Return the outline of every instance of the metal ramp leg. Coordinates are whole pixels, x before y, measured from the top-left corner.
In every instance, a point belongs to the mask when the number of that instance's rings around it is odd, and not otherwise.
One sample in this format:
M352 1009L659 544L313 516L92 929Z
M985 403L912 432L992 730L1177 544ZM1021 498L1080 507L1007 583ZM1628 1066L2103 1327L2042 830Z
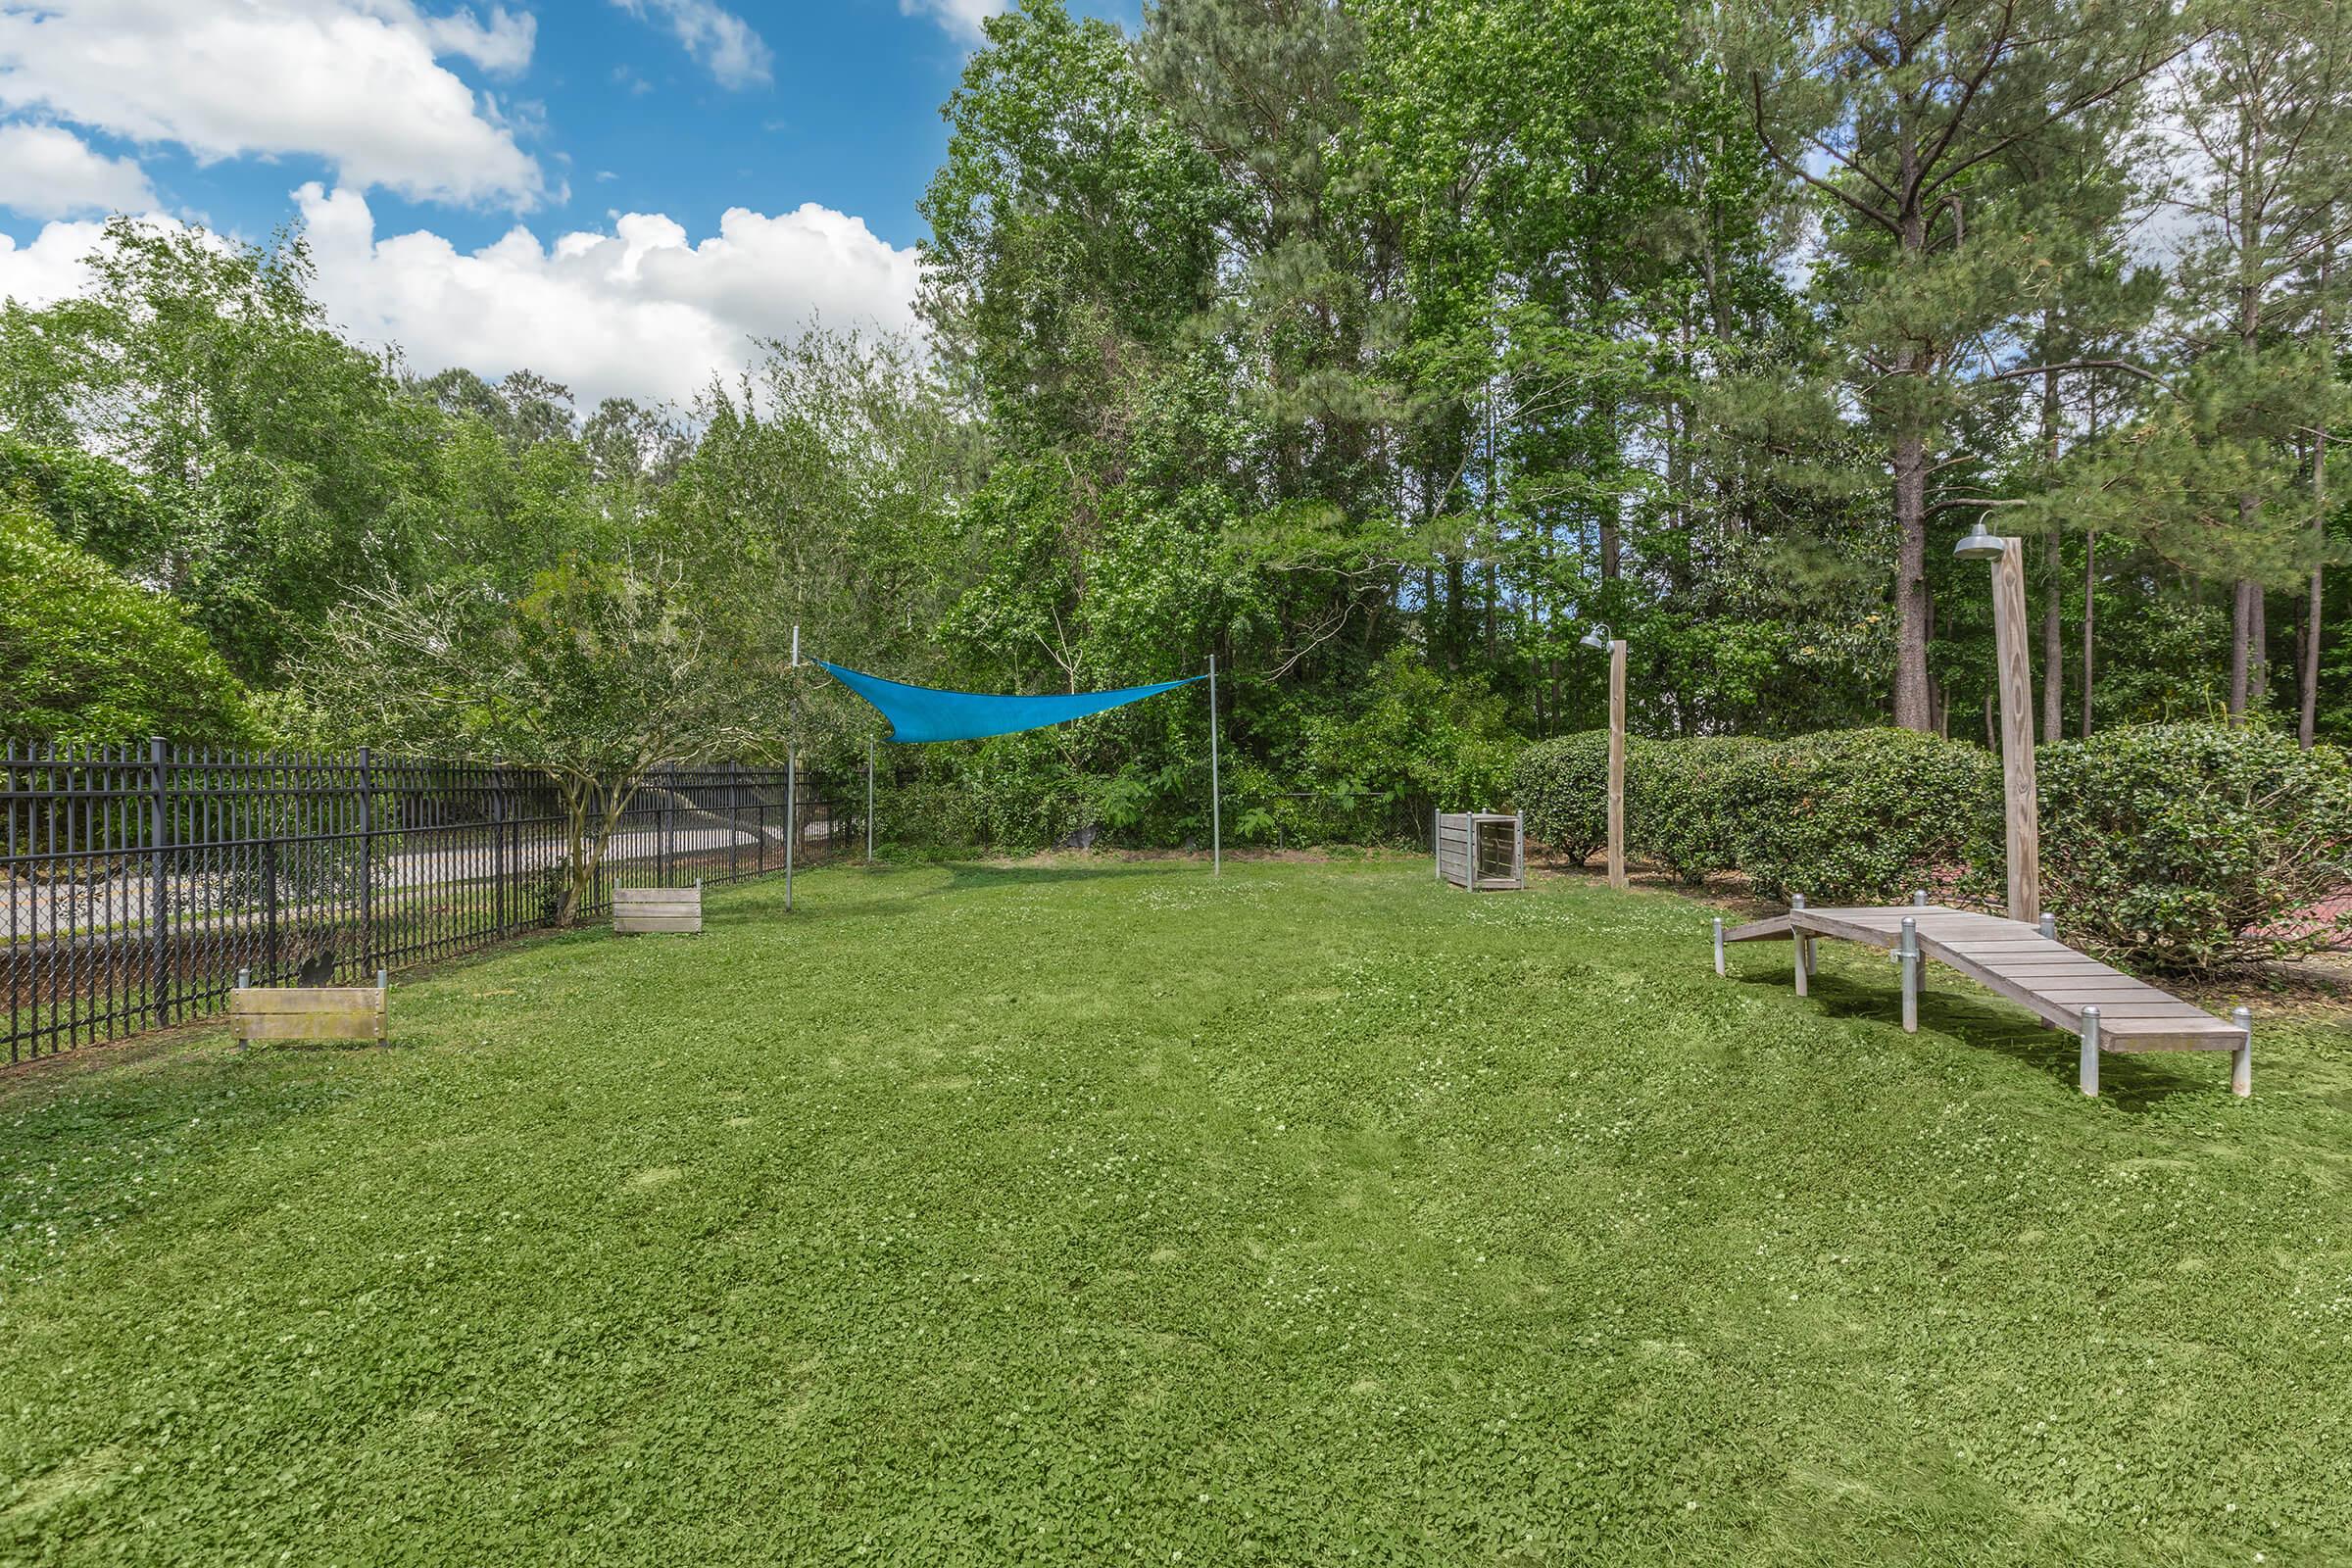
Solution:
M2099 1091L2099 1066L2098 1061L2100 1023L2100 1009L2094 1005L2082 1008L2079 1085L2082 1095L2095 1098Z
M1922 957L1918 943L1916 918L1906 917L1901 922L1900 940L1892 955L1900 969L1901 983L1901 1020L1904 1033L1917 1033Z
M2233 1095L2241 1098L2250 1097L2252 1065L2250 1010L2243 1005L2233 1009L2232 1020L2242 1031L2240 1045L2231 1053L2230 1090Z

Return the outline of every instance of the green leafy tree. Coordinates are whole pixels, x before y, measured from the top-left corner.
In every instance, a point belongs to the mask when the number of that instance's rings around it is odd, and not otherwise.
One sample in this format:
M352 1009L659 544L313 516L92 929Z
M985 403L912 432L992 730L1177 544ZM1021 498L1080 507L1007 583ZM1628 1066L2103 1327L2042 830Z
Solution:
M1829 245L1818 282L1845 391L1885 453L1895 537L1893 583L1896 640L1891 696L1894 722L1921 731L1935 726L1930 680L1929 530L1945 477L1981 465L1986 455L1971 436L1992 365L1984 346L2010 331L2042 256L2032 233L1997 220L2003 159L2084 114L2132 92L2179 52L2184 40L2169 6L2109 6L2090 0L1965 0L1872 10L1838 0L1776 0L1730 22L1729 50L1744 64L1756 134L1788 176L1814 193Z
M0 489L0 732L18 741L118 743L160 735L189 745L233 745L253 742L260 728L246 693L179 605L154 591L128 581L108 564L63 538L23 490Z

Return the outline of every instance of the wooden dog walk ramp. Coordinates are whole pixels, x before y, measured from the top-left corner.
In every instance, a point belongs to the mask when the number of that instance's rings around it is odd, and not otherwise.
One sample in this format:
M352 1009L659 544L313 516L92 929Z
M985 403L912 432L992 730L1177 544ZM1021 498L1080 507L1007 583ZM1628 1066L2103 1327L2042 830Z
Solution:
M1723 975L1727 943L1786 939L1795 943L1795 989L1804 995L1814 966L1813 942L1824 936L1886 949L1902 969L1902 1027L1915 1033L1924 959L1934 958L2081 1039L2080 1086L2085 1095L2097 1095L2100 1052L2227 1051L2232 1053L2231 1092L2242 1097L2251 1093L2250 1015L2242 1006L2229 1022L2058 942L2047 916L2039 928L2006 918L1927 904L1923 897L1910 906L1810 908L1800 897L1788 913L1727 929L1719 917L1715 922L1715 966Z

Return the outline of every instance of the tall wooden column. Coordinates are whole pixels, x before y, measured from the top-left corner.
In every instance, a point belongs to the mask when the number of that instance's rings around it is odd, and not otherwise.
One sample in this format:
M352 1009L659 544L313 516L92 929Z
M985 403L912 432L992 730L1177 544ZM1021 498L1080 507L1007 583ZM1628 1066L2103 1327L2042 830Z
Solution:
M1629 886L1626 868L1624 814L1625 788L1627 643L1620 638L1610 642L1610 718L1607 794L1607 876L1610 887L1622 890Z
M2023 540L2011 537L1994 564L1994 612L2005 802L2008 917L2034 924L2039 920L2038 836L2034 716Z

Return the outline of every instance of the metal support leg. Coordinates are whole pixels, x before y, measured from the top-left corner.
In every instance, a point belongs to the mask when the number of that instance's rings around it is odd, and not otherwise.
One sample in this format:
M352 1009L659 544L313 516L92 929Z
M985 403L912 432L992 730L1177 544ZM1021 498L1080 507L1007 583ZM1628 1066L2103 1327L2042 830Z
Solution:
M1901 1019L1904 1033L1917 1033L1920 987L1921 954L1918 945L1916 919L1907 917L1902 920L1900 942L1894 954L1901 975Z
M1926 906L1929 901L1927 890L1922 889L1912 892L1910 903L1915 906Z
M1791 938L1795 994L1801 997L1809 994L1810 970L1813 956L1810 940L1802 932L1791 929ZM1791 914L1806 908L1805 895L1798 893L1791 896Z
M2232 1019L2241 1031L2241 1043L2233 1052L2231 1057L2230 1090L2233 1095L2242 1098L2250 1097L2252 1064L2251 1052L2251 1024L2250 1009L2240 1006L2233 1010Z
M2099 1091L2099 1070L2098 1059L2100 1029L2100 1009L2094 1005L2082 1009L2079 1086L2083 1095L2095 1098Z
M1720 916L1713 919L1713 946L1715 973L1722 978L1726 973L1724 931L1724 923Z
M2039 935L2048 940L2057 941L2057 932L2054 914L2045 911L2039 918Z

